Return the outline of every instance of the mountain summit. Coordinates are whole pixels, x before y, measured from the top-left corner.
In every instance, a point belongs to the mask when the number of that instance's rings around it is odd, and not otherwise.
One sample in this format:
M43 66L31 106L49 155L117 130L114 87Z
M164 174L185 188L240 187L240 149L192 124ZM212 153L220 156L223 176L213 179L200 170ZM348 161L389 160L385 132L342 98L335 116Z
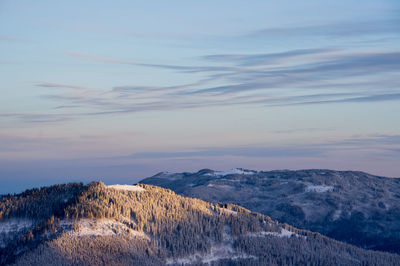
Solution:
M338 240L347 242L363 248L395 252L400 253L400 183L400 179L376 176L361 172L351 171L338 171L317 169L293 171L288 170L270 171L256 171L237 168L226 171L216 171L208 169L201 170L196 173L160 173L152 177L144 179L141 183L151 184L171 189L179 194L212 202L223 202L237 204L250 210L262 213L280 221L285 222L300 228L318 232Z

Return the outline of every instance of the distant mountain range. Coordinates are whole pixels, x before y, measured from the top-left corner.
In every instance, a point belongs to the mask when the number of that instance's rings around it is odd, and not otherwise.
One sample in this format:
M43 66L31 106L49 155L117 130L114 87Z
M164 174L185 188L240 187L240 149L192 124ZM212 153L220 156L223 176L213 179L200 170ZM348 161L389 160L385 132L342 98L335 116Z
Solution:
M86 185L74 183L29 190L17 195L6 195L0 199L0 265L10 264L17 265L400 265L400 255L366 250L330 239L317 233L298 229L286 224L279 223L264 215L250 211L238 205L210 203L200 200L177 195L173 191L150 185L141 184L133 186L123 185L106 186L99 182L93 182ZM220 180L230 177L213 171L204 171L198 175ZM174 175L160 174L157 178L161 180L182 179L180 174ZM312 190L330 190L328 183L316 188L313 184ZM234 173L231 177L240 178L251 175ZM218 182L209 181L206 185L216 186Z
M349 171L318 170L280 171L257 171L241 169L233 169L229 171L216 171L205 169L195 173L169 173L163 172L140 182L168 188L179 194L212 202L220 202L236 204L246 208L269 216L274 219L284 222L303 229L319 232L332 238L369 249L400 253L400 179L376 176L361 172Z

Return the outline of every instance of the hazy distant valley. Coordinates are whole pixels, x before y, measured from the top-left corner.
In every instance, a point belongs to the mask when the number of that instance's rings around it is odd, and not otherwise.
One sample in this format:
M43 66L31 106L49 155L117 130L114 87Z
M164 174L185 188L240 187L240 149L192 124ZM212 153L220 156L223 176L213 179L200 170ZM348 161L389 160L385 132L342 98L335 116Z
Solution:
M200 200L176 195L173 191L150 185L122 186L106 186L102 183L95 182L86 185L74 183L24 191L20 194L3 196L0 200L0 264L25 265L367 265L398 265L400 261L399 255L362 249L330 239L317 233L298 229L289 225L276 222L267 216L253 212L236 205L220 203L210 203ZM207 178L225 177L209 171ZM166 179L167 174L163 174L159 179ZM241 177L236 174L230 177Z

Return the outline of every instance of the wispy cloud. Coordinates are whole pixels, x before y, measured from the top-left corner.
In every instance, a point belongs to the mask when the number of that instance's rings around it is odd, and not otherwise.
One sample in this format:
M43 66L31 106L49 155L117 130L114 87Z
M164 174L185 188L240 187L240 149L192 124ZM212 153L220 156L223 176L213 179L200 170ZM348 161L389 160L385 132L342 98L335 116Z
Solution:
M345 139L337 141L333 141L328 143L323 144L326 146L332 146L341 147L345 146L358 147L370 147L374 146L385 147L385 149L389 147L391 147L400 146L400 135L373 134L375 135L357 136L355 136Z
M85 90L89 90L89 88L81 86L70 85L64 84L53 83L45 82L46 83L42 83L36 84L37 87L54 88L63 88L70 89Z
M280 134L295 134L301 132L322 132L326 131L327 132L331 132L337 130L334 128L323 128L312 127L308 128L296 128L284 130L278 130L272 131L273 133Z
M86 155L91 153L92 146L100 146L107 151L106 145L115 146L114 141L116 138L120 139L127 139L133 136L141 135L142 133L138 131L129 131L125 132L121 132L109 134L102 132L98 132L91 134L61 134L57 136L50 133L34 134L23 134L23 132L15 133L11 134L11 133L0 132L0 154L4 154L7 152L23 153L32 152L42 153L42 155L51 153L56 154L58 150L63 149L72 151L78 148L86 147L85 148ZM64 156L60 153L60 157Z
M277 65L273 68L255 69L247 69L247 71L236 71L226 75L231 82L243 82L232 85L227 85L210 88L201 89L191 93L224 93L262 89L284 88L289 87L293 88L293 85L298 88L311 86L326 85L327 81L332 81L342 80L345 78L369 75L372 76L381 73L398 73L400 68L400 51L395 51L391 52L350 53L333 54L323 54L323 58L298 64L292 64L288 66L281 66ZM260 61L254 62L253 56L245 56L241 55L241 64L245 64L249 66L260 65ZM353 83L349 80L347 84Z
M302 101L291 103L285 103L277 104L278 106L293 105L300 105L319 104L340 103L355 103L370 102L387 101L391 101L400 100L400 93L395 93L391 94L379 94L373 95L363 96L344 98L333 100L334 99L329 100L307 101Z
M400 19L389 19L387 20L352 21L348 21L317 25L305 25L286 27L268 28L253 32L246 36L260 37L289 36L320 36L343 37L356 37L368 35L372 35L397 34L400 29Z
M309 157L320 156L324 152L320 149L315 148L299 147L222 147L218 148L210 148L194 150L190 151L172 152L153 152L135 153L127 157L130 158L144 159L157 158L176 158L183 157L181 158L198 157L219 157L224 156L247 157Z
M312 55L325 54L331 52L337 51L339 49L326 48L320 49L299 49L293 50L277 53L253 54L218 54L203 56L202 58L206 60L214 61L219 62L232 62L237 64L240 66L247 66L268 65L275 64L278 62L296 57L307 56Z
M118 157L120 159L153 159L168 158L219 157L229 156L237 157L253 157L266 158L273 157L277 158L284 157L298 157L302 158L309 157L314 157L329 156L330 153L345 152L349 152L359 154L369 151L371 156L379 155L383 155L388 153L395 152L400 148L400 135L369 135L361 136L309 144L283 145L267 145L262 143L255 145L242 146L220 147L196 148L182 151L166 152L144 152L134 153L130 155Z
M2 118L8 118L17 119L27 123L50 123L63 122L71 120L78 117L69 114L65 114L43 113L39 114L27 113L2 113L0 116Z
M174 71L181 71L189 75L195 73L201 75L192 75L198 79L190 83L164 86L117 85L111 88L95 89L77 84L68 84L53 82L42 82L34 85L38 87L66 89L44 94L42 98L54 101L57 105L55 113L43 114L3 114L2 117L13 117L32 122L53 122L74 119L84 116L120 114L159 110L171 110L217 106L251 105L260 107L346 103L361 103L400 100L400 84L397 77L400 73L400 51L375 51L353 52L330 48L291 50L278 53L252 54L225 54L202 56L204 62L214 63L218 61L219 66L186 66L151 64L121 60L78 53L67 53L81 59L99 62L168 69Z
M200 72L223 71L229 71L233 69L230 67L211 67L189 66L176 65L158 64L153 64L124 60L114 59L106 57L103 57L95 55L71 52L66 52L67 55L78 58L92 61L108 63L127 65L137 66L141 67L162 68L160 69L174 70L186 72Z

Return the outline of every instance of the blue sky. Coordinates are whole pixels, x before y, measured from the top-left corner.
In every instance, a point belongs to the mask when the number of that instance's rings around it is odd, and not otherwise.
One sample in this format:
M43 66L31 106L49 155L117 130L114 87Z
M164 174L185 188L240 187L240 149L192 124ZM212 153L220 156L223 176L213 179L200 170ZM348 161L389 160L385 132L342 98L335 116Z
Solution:
M216 1L65 1L2 1L0 5L0 179L1 183L0 193L15 192L32 187L62 182L100 180L109 183L131 183L160 171L196 171L202 168L224 169L238 167L260 170L316 168L360 170L380 175L400 177L400 79L400 4L396 1Z

